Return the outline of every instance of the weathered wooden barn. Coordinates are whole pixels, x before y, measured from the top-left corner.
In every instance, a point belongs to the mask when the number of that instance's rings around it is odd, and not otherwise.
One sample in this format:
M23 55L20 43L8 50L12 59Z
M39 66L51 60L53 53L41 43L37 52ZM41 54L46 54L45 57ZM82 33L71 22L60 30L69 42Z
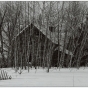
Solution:
M13 44L13 49L12 58L14 65L19 66L26 66L27 62L31 62L32 64L32 65L36 66L34 65L41 66L47 66L47 61L50 61L50 66L57 66L58 58L58 33L54 31L54 27L52 26L48 28L44 28L43 26L40 26L34 23L34 24L32 23L26 27L21 31L20 31L14 39ZM65 56L64 62L63 62L66 67L66 64L68 64L67 61L68 63L68 59L65 57L69 56L71 57L69 58L71 58L73 54L71 53L73 52L71 52L66 49L65 50ZM63 50L63 42L61 39L59 42L60 45L59 50L59 55L60 53L59 58L61 54L61 53ZM64 35L64 33L61 34Z

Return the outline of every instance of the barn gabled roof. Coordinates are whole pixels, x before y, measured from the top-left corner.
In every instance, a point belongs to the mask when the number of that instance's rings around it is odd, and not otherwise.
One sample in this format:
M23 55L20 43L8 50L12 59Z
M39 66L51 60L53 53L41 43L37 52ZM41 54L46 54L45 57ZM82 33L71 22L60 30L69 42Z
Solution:
M38 23L31 23L40 31L50 40L55 44L58 44L58 32L52 32L48 29L50 28L47 28L43 25L40 26ZM65 33L60 33L59 39L60 37L59 41L61 46L63 46L64 36L65 38ZM23 33L24 30L25 32L25 28L26 30L29 26L30 25L32 24L30 24L28 25L16 35L15 38L21 34Z

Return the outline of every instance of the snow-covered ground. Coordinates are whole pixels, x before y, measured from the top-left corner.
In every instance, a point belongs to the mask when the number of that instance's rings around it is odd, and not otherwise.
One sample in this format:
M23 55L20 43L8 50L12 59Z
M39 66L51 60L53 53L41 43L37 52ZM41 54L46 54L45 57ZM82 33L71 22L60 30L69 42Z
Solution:
M17 73L19 72L15 73L14 69L10 68L4 68L1 70L4 70L8 72L8 75L11 75L12 77L11 81L10 79L6 80L0 80L0 87L4 86L5 88L5 86L10 87L8 86L15 87L13 86L20 87L18 86L23 87L29 87L27 86L36 87L34 86L39 87L44 87L42 86L46 87L50 86L51 87L55 87L59 86L57 87L65 86L69 87L70 85L70 87L77 86L83 86L81 87L86 86L88 86L88 68L81 68L78 70L74 68L70 69L66 68L63 68L59 70L59 69L52 68L48 74L46 71L46 69L44 69L40 68L36 70L33 68L34 69L30 69L29 74L27 70L21 70L23 71L22 74Z

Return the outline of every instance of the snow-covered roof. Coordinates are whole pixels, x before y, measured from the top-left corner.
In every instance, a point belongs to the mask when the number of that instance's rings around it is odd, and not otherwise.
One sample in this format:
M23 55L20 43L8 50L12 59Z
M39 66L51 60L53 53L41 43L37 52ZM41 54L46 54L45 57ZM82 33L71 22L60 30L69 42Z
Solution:
M53 43L58 44L58 31L53 32L50 31L48 27L47 29L47 27L43 25L42 24L41 28L39 24L35 22L34 25L36 28L37 26L37 29L43 33L47 38L53 42ZM59 35L59 42L61 46L64 46L65 32L61 32L59 31L60 32ZM67 37L66 42L68 42L68 38ZM70 36L70 34L67 35Z

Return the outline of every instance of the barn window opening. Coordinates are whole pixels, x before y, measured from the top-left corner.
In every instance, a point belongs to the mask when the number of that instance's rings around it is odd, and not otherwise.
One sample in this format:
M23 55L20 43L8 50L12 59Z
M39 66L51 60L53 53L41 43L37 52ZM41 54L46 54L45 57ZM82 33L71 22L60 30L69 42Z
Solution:
M55 27L51 26L50 25L49 29L51 32L55 32Z

